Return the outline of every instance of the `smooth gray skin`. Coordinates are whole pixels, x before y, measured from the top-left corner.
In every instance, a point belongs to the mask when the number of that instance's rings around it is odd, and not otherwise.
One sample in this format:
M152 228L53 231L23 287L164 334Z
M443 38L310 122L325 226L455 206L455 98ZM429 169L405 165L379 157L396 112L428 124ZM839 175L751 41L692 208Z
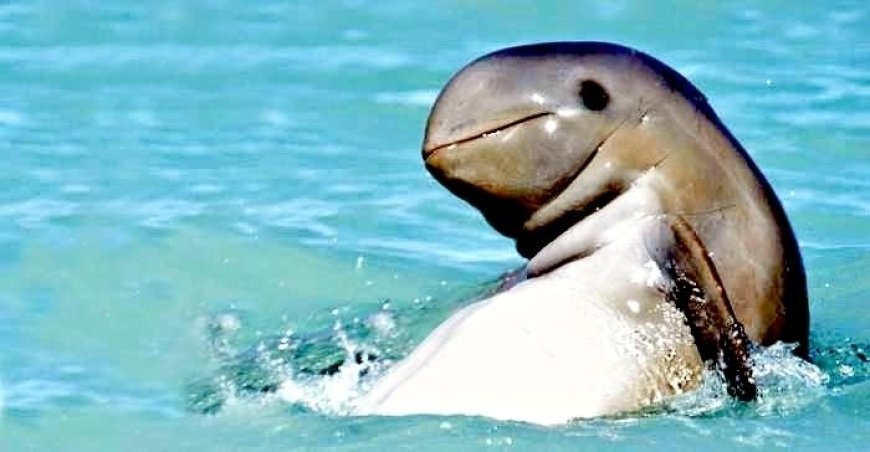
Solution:
M479 209L493 228L516 241L518 252L531 260L527 269L532 277L594 254L606 231L588 227L577 233L565 234L628 191L644 175L655 169L657 176L652 189L662 207L661 215L679 217L691 228L710 259L736 315L753 341L766 345L780 340L799 344L796 354L806 356L809 320L805 276L796 241L778 198L747 154L716 116L701 93L677 72L649 56L629 48L606 43L566 42L517 47L495 52L469 64L452 79L439 96L429 118L422 152L427 168L449 190ZM582 81L593 80L604 88L610 100L605 109L596 112L586 107L579 93Z

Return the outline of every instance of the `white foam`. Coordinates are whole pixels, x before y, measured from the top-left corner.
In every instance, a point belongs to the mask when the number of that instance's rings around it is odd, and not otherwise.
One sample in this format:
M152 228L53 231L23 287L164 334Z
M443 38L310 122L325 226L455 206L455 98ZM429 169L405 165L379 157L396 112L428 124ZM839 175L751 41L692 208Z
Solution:
M360 347L346 335L339 321L334 328L337 338L345 350L347 358L336 373L332 375L308 378L300 378L290 375L282 381L276 393L282 401L293 404L301 405L321 413L336 415L350 415L355 402L363 393L364 386L361 381L362 376L372 366L369 362L358 363L354 358Z
M753 354L753 371L760 394L757 412L763 415L780 415L791 412L809 405L824 395L829 378L819 367L794 355L793 351L797 346L780 342L767 347L763 347Z
M758 400L753 406L756 413L761 416L784 415L794 412L810 405L825 395L829 377L818 367L794 355L795 345L780 342L767 347L760 347L752 353L753 373L759 393ZM665 408L674 410L679 414L689 416L708 415L732 406L733 399L728 395L726 382L719 372L707 371L701 386L696 390L674 398L665 404Z

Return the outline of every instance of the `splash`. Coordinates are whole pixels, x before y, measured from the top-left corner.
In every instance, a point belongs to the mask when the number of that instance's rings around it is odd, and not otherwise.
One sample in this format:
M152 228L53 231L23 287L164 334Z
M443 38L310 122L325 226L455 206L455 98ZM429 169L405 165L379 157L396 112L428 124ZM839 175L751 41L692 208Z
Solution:
M828 372L834 386L845 386L870 380L870 344L856 342L849 338L844 338L839 340L825 341L824 345L811 351L812 360Z
M756 411L761 415L785 415L814 404L826 394L828 390L829 377L821 368L794 355L797 344L788 344L779 342L768 347L760 347L753 357L755 378L760 390L760 399Z
M819 367L794 355L796 345L779 342L767 347L756 347L751 356L753 372L758 391L758 400L751 404L744 404L736 401L727 394L727 382L719 371L706 370L701 386L696 390L674 398L667 402L662 408L666 411L685 416L707 416L719 414L729 410L750 413L761 416L786 415L803 409L815 403L828 392L829 376Z
M401 336L396 333L396 324L387 302L381 309L363 320L355 316L348 320L344 318L348 313L347 309L332 310L333 325L329 329L300 334L289 328L277 336L262 340L253 348L241 349L236 344L238 331L243 328L241 320L232 314L218 314L207 322L208 343L217 365L213 377L200 378L189 383L186 390L188 410L205 414L214 414L229 406L280 402L298 408L333 415L349 414L354 400L363 394L369 380L391 364L395 340Z
M338 416L351 414L356 403L392 364L406 355L420 339L418 335L455 307L453 302L436 308L415 300L395 307L384 301L379 309L366 308L369 312L352 311L351 307L332 310L327 317L332 326L306 333L299 333L290 329L269 339L259 339L255 347L239 346L238 332L246 328L240 319L232 314L217 314L208 323L208 340L218 366L212 376L194 381L187 388L188 410L201 413L216 413L228 405L270 404L274 406ZM741 403L729 396L723 375L715 370L705 371L700 387L673 397L641 413L627 413L619 418L631 418L669 414L681 417L755 416L761 417L790 415L807 409L843 386L870 379L870 367L864 347L848 341L843 344L817 345L812 351L812 362L794 356L795 344L778 343L753 349L751 359L759 395L757 402ZM484 295L507 283L499 279Z
M453 311L494 293L511 287L526 276L520 271L512 271L484 284L457 289L458 293L451 292L443 299L427 296L394 303L386 299L376 304L339 307L306 321L297 329L286 327L283 332L267 338L261 338L258 331L255 345L250 344L250 328L236 312L216 313L205 318L200 323L212 362L210 375L190 380L184 390L187 410L194 413L217 414L227 407L251 404L284 404L296 409L308 410L330 415L349 415L355 402L396 361L407 355L415 344Z
M344 351L344 358L334 373L307 378L288 375L281 384L276 393L280 399L291 404L300 405L318 412L336 415L350 415L355 400L365 393L364 378L374 370L382 368L385 364L370 359L366 347L352 340L344 329L341 321L336 321L333 330L338 343ZM371 318L376 328L392 320L384 320L385 313Z

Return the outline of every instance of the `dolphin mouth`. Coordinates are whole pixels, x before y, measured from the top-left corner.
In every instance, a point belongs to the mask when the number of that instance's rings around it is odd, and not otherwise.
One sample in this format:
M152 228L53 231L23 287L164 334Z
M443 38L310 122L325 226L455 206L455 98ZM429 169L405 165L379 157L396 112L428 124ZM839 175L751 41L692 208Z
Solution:
M424 146L423 151L424 160L431 157L440 150L451 147L456 146L490 136L525 123L554 113L547 111L542 111L525 116L520 118L480 132L444 143L428 146Z

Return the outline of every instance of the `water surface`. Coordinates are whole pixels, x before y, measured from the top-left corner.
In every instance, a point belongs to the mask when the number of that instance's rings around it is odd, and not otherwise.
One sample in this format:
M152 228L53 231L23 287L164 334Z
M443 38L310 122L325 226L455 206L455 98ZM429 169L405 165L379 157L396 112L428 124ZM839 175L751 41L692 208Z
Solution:
M870 277L870 8L860 1L818 2L447 1L395 2L116 2L11 1L0 4L0 281L0 448L7 450L231 450L274 450L323 447L444 449L455 448L635 449L767 447L860 448L870 440L870 372L867 367ZM376 345L389 356L401 356L457 306L503 272L522 264L509 241L494 234L478 215L429 179L418 158L423 124L434 96L454 71L482 53L524 42L585 39L610 40L636 46L671 64L697 84L762 169L782 199L799 237L809 276L815 369L772 356L767 361L794 373L771 372L765 403L733 407L715 393L655 413L548 428L463 417L351 418L337 416L354 382L289 377L287 366L327 367L349 342ZM289 343L311 344L307 352L293 355ZM282 391L259 394L276 383Z

